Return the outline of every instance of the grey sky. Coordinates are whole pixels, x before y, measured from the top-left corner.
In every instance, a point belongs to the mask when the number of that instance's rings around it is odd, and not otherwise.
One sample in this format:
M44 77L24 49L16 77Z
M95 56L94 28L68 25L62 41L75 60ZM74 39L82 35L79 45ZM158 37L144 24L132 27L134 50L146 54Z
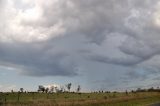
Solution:
M159 86L156 79L160 76L159 68L160 52L160 0L144 0L146 1L138 0L44 0L0 0L0 66L8 70L13 69L20 76L42 77L40 78L48 77L54 77L52 78L60 77L65 80L69 77L73 77L74 80L78 80L82 83L89 83L88 89L94 89L98 85L100 89L120 89L129 87L150 85ZM85 78L82 82L78 77L84 76Z

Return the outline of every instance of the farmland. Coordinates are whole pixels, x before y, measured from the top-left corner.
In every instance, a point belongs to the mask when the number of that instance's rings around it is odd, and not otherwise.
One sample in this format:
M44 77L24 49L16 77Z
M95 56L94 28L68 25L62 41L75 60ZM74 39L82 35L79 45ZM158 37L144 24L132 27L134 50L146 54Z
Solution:
M39 93L35 92L23 93L13 92L15 93L0 93L0 106L146 106L153 103L156 103L160 102L160 92L139 92L121 93L116 92L112 93Z

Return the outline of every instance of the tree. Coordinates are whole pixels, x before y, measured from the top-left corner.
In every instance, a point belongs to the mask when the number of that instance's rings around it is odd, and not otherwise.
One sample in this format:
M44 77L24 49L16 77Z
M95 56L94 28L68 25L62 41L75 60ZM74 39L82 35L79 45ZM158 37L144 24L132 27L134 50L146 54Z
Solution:
M65 92L65 90L64 86L60 86L60 92Z
M50 91L50 93L53 93L54 91L54 86L51 86Z
M77 90L77 92L80 92L81 88L80 85L78 85Z
M126 92L126 95L128 95L128 91L126 90L125 94Z
M38 90L38 92L44 92L45 91L45 87L41 85L39 85Z
M69 92L70 92L71 86L73 84L69 83L66 85L66 86Z
M55 92L59 92L59 90L57 86L54 87L55 91Z
M11 94L12 93L15 91L11 90Z
M23 92L24 89L22 88L20 88L20 92Z
M49 90L48 86L45 90L45 91L47 94Z

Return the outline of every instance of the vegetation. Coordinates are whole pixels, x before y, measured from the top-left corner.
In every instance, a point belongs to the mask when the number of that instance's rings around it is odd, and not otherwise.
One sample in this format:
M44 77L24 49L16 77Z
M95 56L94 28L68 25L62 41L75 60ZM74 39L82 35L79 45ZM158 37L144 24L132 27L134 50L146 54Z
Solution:
M142 92L138 91L140 92L127 92L121 93L115 92L109 93L111 92L104 92L86 93L76 93L72 92L60 93L45 93L31 92L25 93L27 92L18 92L4 93L0 93L0 106L144 106L153 103L160 102L160 92L158 91L151 92L144 91L146 92Z

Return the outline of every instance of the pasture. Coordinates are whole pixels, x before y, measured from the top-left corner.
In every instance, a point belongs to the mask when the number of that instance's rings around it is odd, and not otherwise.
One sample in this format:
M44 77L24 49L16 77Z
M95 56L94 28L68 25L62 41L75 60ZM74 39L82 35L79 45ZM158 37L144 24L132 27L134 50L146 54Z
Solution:
M160 92L145 92L129 93L125 94L127 93L41 93L32 92L28 93L0 93L0 106L146 106L149 104L160 102Z

